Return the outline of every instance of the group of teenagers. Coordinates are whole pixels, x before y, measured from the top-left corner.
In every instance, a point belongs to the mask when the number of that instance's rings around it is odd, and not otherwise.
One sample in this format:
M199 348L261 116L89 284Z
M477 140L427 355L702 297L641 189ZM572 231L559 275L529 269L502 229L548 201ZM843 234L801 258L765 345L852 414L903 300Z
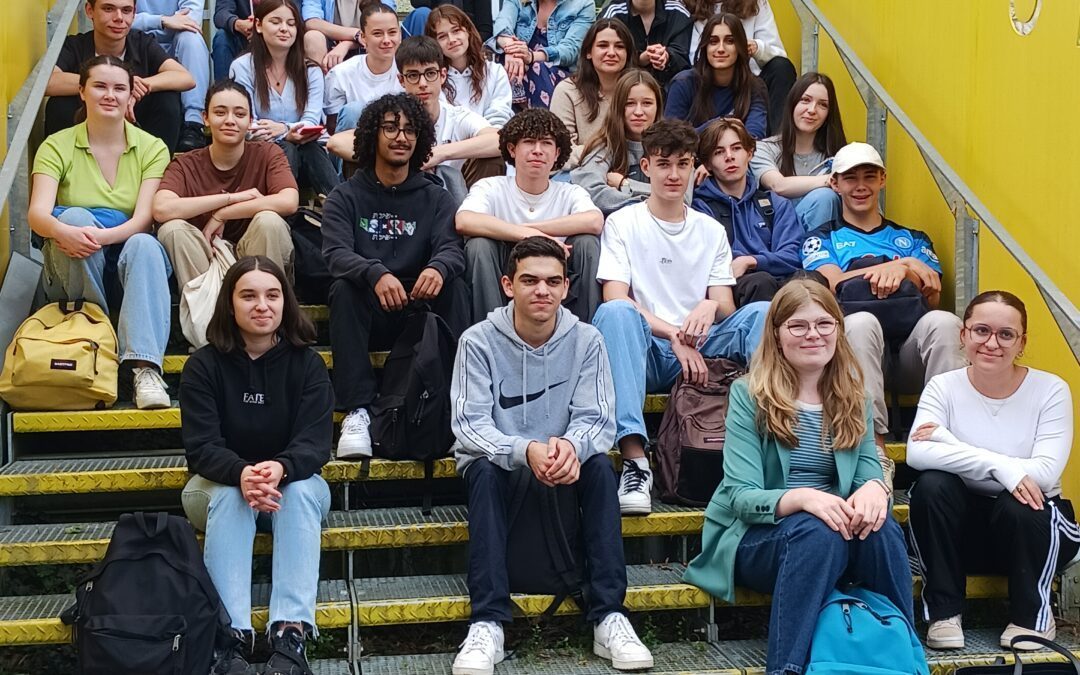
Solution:
M304 640L314 636L321 526L331 494L320 473L334 446L333 412L344 413L335 456L356 460L372 455L369 414L380 388L368 354L394 343L405 311L420 304L441 316L458 340L450 400L457 464L468 494L470 625L452 668L456 675L487 675L504 657L503 625L512 618L506 555L511 470L527 469L544 485L574 485L578 496L587 573L586 619L594 625L594 652L624 671L653 667L653 658L627 618L620 516L650 514L652 481L643 406L647 393L667 393L678 377L704 384L707 358L725 357L749 368L731 389L722 480L706 510L701 552L688 566L686 580L729 602L738 586L773 595L766 662L769 675L804 672L820 601L839 583L856 582L887 596L914 625L911 569L903 534L891 515L891 470L883 448L889 428L884 388L923 393L908 441L907 463L921 472L910 492L910 544L918 565L930 648L961 648L965 577L970 571L1008 574L1010 619L1001 642L1026 632L1053 638L1051 580L1080 550L1080 529L1059 484L1073 439L1071 394L1061 378L1017 363L1028 341L1025 305L1006 290L981 293L959 317L938 309L942 271L928 235L884 219L878 207L887 172L874 148L845 140L832 84L826 75L806 73L785 94L776 135L759 141L758 95L720 100L700 84L732 61L746 67L749 40L735 14L704 19L695 70L660 78L681 55L670 35L636 55L638 32L674 31L686 8L670 0L645 22L636 0L607 7L630 15L585 26L577 72L557 83L550 107L504 108L498 123L447 99L446 82L475 105L489 91L474 62L453 65L455 49L480 50L470 17L449 4L430 9L425 26L436 34L398 40L397 16L370 4L359 12L367 54L344 60L332 70L379 53L378 20L401 89L374 95L326 145L355 171L328 191L322 213L323 256L333 280L329 293L333 379L312 347L317 334L295 299L288 219L299 203L298 167L316 154L282 147L318 144L260 109L303 107L288 78L304 26L290 0L260 0L247 58L273 57L251 74L210 83L198 116L210 145L177 155L145 128L136 99L156 89L140 75L132 52L92 54L78 66L79 123L50 135L35 155L29 223L43 242L45 287L50 299L81 298L116 309L122 361L132 367L137 408L172 405L160 368L170 330L170 274L181 286L208 269L217 237L235 244L239 259L225 275L203 346L188 358L179 390L183 440L192 477L183 494L184 511L205 534L205 563L231 617L235 641L219 650L214 673L244 673L251 646L251 561L256 531L275 532L267 674L308 674ZM877 299L913 283L930 307L905 337L889 340L871 312L843 314L834 291L849 279L864 279ZM576 18L556 19L576 4L533 0L518 7L516 28L494 40L504 50L508 77L540 72L570 41L562 34L549 47L520 50L521 16L543 37L536 14L550 11L550 30L577 30ZM133 0L90 0L95 37L131 23ZM688 80L690 119L666 118L680 81ZM613 446L622 454L619 475L606 454Z

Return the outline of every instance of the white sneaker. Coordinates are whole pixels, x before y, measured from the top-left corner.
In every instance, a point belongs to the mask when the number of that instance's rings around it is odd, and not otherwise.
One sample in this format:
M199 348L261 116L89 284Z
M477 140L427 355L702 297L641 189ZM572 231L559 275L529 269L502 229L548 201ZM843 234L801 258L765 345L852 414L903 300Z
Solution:
M594 629L594 653L602 658L611 660L613 669L622 670L635 670L653 668L653 657L649 649L641 642L627 617L621 613L613 612L605 617Z
M1017 636L1030 635L1038 636L1048 640L1054 640L1056 636L1056 622L1051 616L1051 621L1046 631L1038 631L1033 629L1025 628L1013 623L1009 624L999 638L1001 647L1009 648L1013 638ZM1015 644L1015 649L1023 651L1033 651L1045 648L1042 644L1030 641L1020 641Z
M642 468L637 464L637 460L624 460L622 473L618 490L618 495L621 513L625 515L647 515L651 513L651 493L653 481L652 471L648 468Z
M341 426L341 432L337 446L336 456L338 460L360 459L372 457L372 444L369 430L370 418L366 409L358 408L349 413L344 419Z
M504 632L499 623L483 621L470 624L468 633L452 666L452 675L493 675L494 666L504 660Z
M962 649L965 645L965 641L960 614L955 616L931 622L927 632L926 646L933 649Z
M153 409L170 408L171 402L167 390L167 386L162 377L155 368L147 367L137 367L133 369L134 379L133 385L134 391L133 400L137 409Z

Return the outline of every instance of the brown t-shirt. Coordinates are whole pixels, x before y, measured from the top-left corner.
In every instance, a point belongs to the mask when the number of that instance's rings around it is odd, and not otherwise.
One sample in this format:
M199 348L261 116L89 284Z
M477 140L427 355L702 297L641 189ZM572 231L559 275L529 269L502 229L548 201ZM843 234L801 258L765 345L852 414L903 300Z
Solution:
M286 188L298 189L284 152L275 144L267 142L246 142L244 153L239 163L229 171L221 171L212 162L208 147L177 155L167 167L159 189L172 191L182 198L196 197L225 193L234 193L254 188L264 195L275 194ZM226 221L223 237L235 244L245 231L250 219ZM190 219L191 224L202 229L212 213L205 213Z

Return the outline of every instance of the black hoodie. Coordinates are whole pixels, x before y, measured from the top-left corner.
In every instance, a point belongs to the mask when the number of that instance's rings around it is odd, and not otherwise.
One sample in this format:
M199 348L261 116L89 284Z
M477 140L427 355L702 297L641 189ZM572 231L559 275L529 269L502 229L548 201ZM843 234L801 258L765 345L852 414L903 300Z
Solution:
M425 267L430 267L441 273L444 283L464 273L464 243L454 229L455 210L452 200L436 178L424 172L414 172L401 184L387 188L379 182L373 169L356 172L350 180L335 189L325 203L322 223L323 251L330 272L335 279L347 279L358 285L373 288L381 276L389 272L400 279L415 279Z
M258 358L252 360L242 349L224 354L212 345L202 347L191 355L182 372L179 396L182 420L182 436L189 470L219 484L239 486L242 471L246 466L273 459L282 463L286 475L281 484L307 479L319 471L329 459L333 432L333 392L324 362L312 349L296 347L283 340Z

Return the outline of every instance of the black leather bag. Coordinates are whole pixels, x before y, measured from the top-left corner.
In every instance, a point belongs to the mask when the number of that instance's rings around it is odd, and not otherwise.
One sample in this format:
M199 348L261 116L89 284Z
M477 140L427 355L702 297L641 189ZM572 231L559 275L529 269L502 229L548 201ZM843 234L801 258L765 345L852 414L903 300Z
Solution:
M871 289L869 281L859 277L841 282L836 289L837 299L845 315L861 312L868 312L874 315L880 323L885 340L894 343L905 341L919 320L930 311L929 303L915 284L911 280L904 279L897 290L886 298L878 298ZM849 270L869 267L887 262L883 255L857 261L850 266Z

